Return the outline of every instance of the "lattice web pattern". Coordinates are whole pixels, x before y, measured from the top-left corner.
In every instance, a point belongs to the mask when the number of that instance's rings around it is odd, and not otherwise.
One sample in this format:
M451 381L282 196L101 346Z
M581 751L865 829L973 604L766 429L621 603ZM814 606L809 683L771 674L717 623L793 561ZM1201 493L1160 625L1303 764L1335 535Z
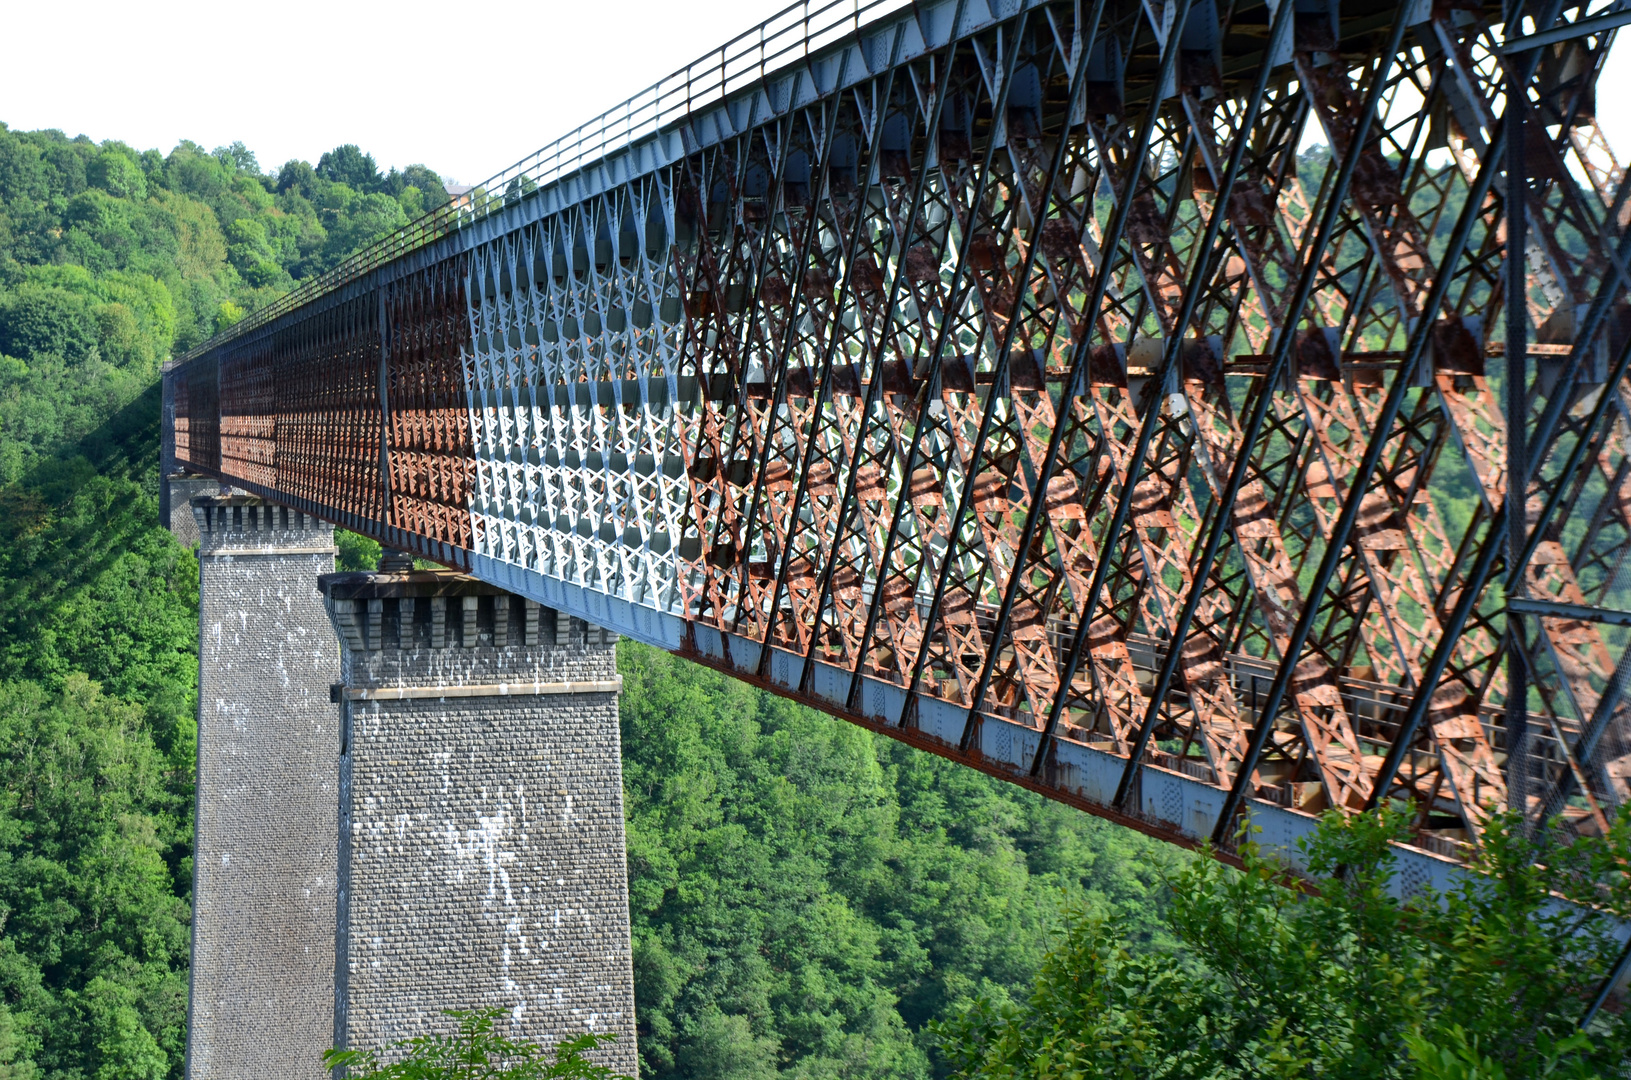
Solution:
M878 15L581 171L537 185L523 173L471 197L468 224L263 325L201 350L168 373L176 462L668 645L823 708L1172 838L1228 837L1239 809L1293 814L1411 799L1419 847L1455 859L1504 808L1590 832L1631 795L1631 652L1631 397L1627 179L1596 124L1595 81L1612 29L1504 53L1512 39L1601 14L1607 2L1563 0L1518 21L1477 3L1022 2L960 0Z

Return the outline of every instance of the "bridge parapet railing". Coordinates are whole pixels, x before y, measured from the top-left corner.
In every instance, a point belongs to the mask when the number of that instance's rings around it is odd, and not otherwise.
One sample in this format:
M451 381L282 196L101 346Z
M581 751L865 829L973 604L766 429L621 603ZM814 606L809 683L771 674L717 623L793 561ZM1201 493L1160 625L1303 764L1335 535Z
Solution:
M171 362L173 367L197 358L399 258L504 208L519 196L552 185L620 149L653 137L691 116L773 76L842 41L878 19L915 6L914 0L800 0L610 109L589 120L446 203L376 241Z

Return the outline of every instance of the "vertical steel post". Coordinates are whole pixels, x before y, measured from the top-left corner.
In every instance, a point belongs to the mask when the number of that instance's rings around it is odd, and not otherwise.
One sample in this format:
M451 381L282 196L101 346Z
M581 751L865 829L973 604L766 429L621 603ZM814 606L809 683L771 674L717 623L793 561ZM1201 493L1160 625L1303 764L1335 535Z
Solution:
M1526 83L1518 71L1509 69L1506 87L1506 156L1505 376L1508 470L1506 503L1516 511L1507 513L1508 549L1506 596L1523 595L1523 571L1519 557L1525 545L1527 526L1526 501L1529 481L1528 458L1528 394L1527 379L1528 317L1525 263L1527 242ZM1507 611L1508 689L1506 703L1508 803L1522 806L1529 689L1528 664L1511 661L1515 650L1525 649L1522 616ZM1553 392L1560 398L1571 395L1571 385L1562 382Z
M390 412L388 391L390 346L386 286L381 285L378 290L378 326L380 343L378 369L378 392L380 416L379 447L378 451L381 495L379 539L394 543L389 536L391 528L391 480L389 454L389 438Z

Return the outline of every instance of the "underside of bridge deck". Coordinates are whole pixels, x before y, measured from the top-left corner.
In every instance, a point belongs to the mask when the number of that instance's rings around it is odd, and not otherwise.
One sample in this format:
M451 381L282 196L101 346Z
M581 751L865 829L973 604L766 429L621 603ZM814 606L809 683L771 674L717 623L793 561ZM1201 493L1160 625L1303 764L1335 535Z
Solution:
M784 694L1176 840L1230 839L1244 810L1282 842L1308 830L1316 810L1414 802L1416 872L1432 875L1469 853L1491 815L1510 809L1592 832L1631 795L1631 719L1621 695L1631 663L1631 454L1628 183L1596 124L1595 80L1622 16L1609 0L1340 0L928 0L795 7L183 357L167 370L168 461L745 677Z

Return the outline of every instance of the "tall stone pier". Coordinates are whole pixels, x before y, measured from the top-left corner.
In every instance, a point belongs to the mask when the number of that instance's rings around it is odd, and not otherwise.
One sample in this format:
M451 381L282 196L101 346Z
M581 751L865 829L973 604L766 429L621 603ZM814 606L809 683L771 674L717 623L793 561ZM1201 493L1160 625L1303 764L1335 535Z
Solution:
M320 574L334 570L333 528L306 515L241 495L198 495L190 500L200 542L200 655L193 933L188 1038L188 1075L194 1080L252 1080L322 1076L321 1056L332 1038L336 893L337 765L341 739L329 689L339 675L339 652L316 585Z
M596 1057L622 1074L637 1074L615 666L615 635L456 572L406 571L327 575L320 584L342 646L342 681L335 691L342 727L334 1042L342 1047L378 1049L401 1038L453 1030L448 1009L503 1008L507 1035L548 1045L587 1031L618 1034Z

